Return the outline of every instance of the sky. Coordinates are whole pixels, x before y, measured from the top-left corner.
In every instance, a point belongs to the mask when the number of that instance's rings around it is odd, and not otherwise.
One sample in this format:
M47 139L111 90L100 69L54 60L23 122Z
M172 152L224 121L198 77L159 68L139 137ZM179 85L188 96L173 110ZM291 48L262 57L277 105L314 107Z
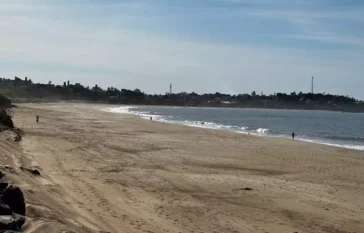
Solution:
M309 92L311 88L311 76L315 77L314 91L352 96L364 100L364 1L360 0L10 0L0 0L0 77L12 78L16 76L23 78L27 77L36 82L49 82L60 84L68 80L72 83L80 82L84 85L133 89L138 88L147 93L164 93L169 91L169 84L173 83L173 92L183 92L212 93L219 92L233 94L257 92L267 94L278 92Z

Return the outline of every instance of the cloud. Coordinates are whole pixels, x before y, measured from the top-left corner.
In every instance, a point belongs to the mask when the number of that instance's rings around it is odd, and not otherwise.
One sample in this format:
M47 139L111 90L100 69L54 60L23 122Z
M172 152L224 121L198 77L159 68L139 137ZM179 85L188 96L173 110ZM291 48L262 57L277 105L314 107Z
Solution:
M354 9L338 11L339 10L329 11L316 11L318 10L304 11L295 10L287 11L271 11L267 10L250 12L246 14L260 18L265 18L286 21L290 23L296 27L297 31L288 36L286 35L279 35L285 38L323 42L342 44L346 44L351 46L355 46L362 49L364 44L364 34L358 33L364 22L364 9Z
M364 39L355 37L341 36L339 36L331 34L320 34L316 35L293 35L281 36L287 38L291 38L305 40L321 41L327 43L332 43L339 44L337 43L351 45L362 48L364 48Z
M284 11L280 10L267 10L253 11L246 14L255 16L271 18L277 18L289 20L294 19L336 19L349 20L364 21L364 18L362 14L364 10L358 9L360 10L349 10L337 11L339 10L331 11L321 11L313 10L307 11L293 9L293 10Z
M313 75L321 76L321 81L328 77L335 79L344 75L350 70L350 75L356 78L363 70L363 57L359 51L313 50L306 50L299 48L276 48L271 46L255 44L256 45L220 43L163 33L151 29L133 27L150 16L140 14L140 11L152 12L154 7L143 2L114 5L97 3L89 5L77 1L66 15L65 11L70 5L56 6L41 3L33 5L29 4L6 5L7 14L0 15L0 31L3 32L0 38L0 62L4 64L1 68L0 76L27 76L36 81L52 81L58 83L68 80L80 82L90 85L112 86L128 88L139 88L148 92L164 92L172 81L176 91L187 91L206 92L227 91L235 93L257 91L271 92L299 90L305 90L307 79ZM294 35L285 35L291 39L299 39L329 41L329 33L318 38L313 35ZM345 86L341 81L331 84L332 91ZM128 22L129 26L125 26L118 21ZM119 13L113 11L112 7L118 7ZM362 81L353 81L357 85ZM130 12L123 15L124 10ZM304 20L311 17L303 16ZM132 13L133 9L139 13ZM0 8L1 14L4 8Z

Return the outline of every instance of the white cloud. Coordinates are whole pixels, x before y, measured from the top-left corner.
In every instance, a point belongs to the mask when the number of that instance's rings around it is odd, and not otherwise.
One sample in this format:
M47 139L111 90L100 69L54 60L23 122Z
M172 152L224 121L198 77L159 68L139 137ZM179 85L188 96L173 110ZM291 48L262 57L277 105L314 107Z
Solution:
M294 35L282 36L282 37L298 39L309 40L319 41L333 43L337 44L338 43L351 45L358 46L362 48L364 48L364 39L355 37L345 36L341 36L325 33L327 34L309 35Z
M4 68L0 76L28 76L34 80L51 81L61 83L66 80L82 82L91 85L97 83L102 86L109 85L120 87L134 88L138 87L149 92L163 92L170 82L174 82L176 91L191 91L204 92L229 91L238 93L243 91L250 92L254 90L267 92L299 90L303 90L307 80L311 76L317 74L324 77L337 77L343 75L349 69L355 76L362 71L362 55L353 52L321 51L307 51L299 49L280 49L207 43L203 41L188 41L184 39L148 32L144 32L107 25L98 26L81 23L76 20L54 20L48 16L39 17L32 13L28 14L20 13L33 11L42 12L46 7L50 13L60 14L57 10L47 5L40 7L27 5L7 6L8 10L13 6L14 14L0 15L0 60L19 64L16 68ZM339 82L332 87L343 85ZM24 68L21 64L30 64Z
M279 18L288 20L293 19L342 19L349 20L364 21L363 10L359 9L360 10L354 10L332 11L324 11L320 10L320 11L315 10L307 11L294 9L292 10L288 10L284 11L280 10L263 10L248 12L247 14L261 17L274 18Z
M285 11L259 11L249 12L246 14L261 18L270 18L282 20L289 22L300 30L300 32L294 35L282 35L282 37L296 39L301 39L324 42L346 44L360 47L362 50L364 43L364 36L357 33L354 27L350 33L343 33L343 29L335 25L338 22L347 22L343 25L350 25L350 23L364 23L364 9L349 9L351 10L335 11L302 11L297 10Z

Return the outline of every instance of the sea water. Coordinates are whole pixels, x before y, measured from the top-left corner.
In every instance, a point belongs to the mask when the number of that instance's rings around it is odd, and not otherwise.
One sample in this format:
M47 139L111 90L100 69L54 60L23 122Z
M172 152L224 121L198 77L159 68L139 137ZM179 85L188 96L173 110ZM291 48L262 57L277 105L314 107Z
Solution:
M148 107L115 107L107 109L107 111L118 113L125 113L134 114L146 119L152 118L153 120L187 125L189 126L233 131L237 133L242 133L262 136L291 137L292 132L296 134L296 139L311 142L346 148L364 151L364 114L360 113L352 113L321 111L295 110L254 109L228 108L165 107L146 106Z

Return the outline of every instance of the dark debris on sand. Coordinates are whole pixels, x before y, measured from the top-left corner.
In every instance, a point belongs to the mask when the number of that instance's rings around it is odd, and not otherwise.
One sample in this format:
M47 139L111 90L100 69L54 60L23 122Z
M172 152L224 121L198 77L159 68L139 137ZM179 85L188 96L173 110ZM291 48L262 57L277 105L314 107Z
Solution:
M243 188L238 188L232 190L234 191L251 191L254 189L247 187Z

